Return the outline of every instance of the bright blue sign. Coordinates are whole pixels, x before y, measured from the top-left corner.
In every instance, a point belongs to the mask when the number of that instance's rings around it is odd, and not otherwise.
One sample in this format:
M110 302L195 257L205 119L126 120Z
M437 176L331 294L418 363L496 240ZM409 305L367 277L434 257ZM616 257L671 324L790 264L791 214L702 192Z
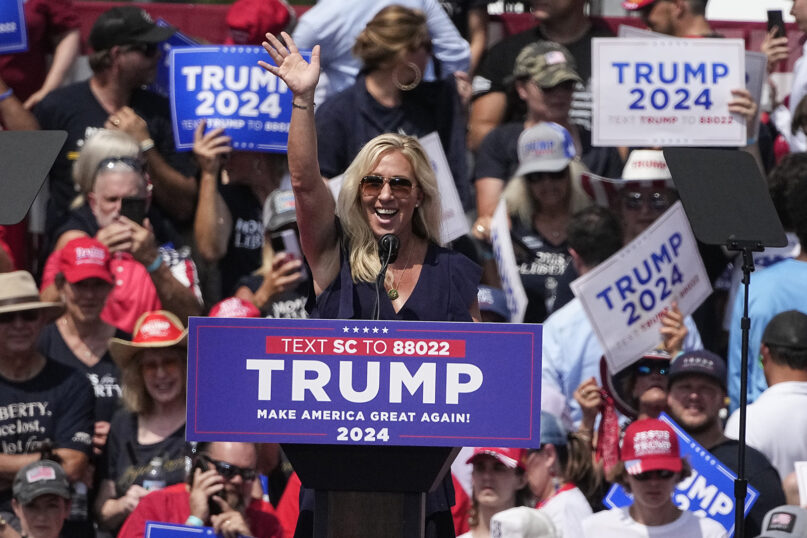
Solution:
M262 46L228 46L172 48L170 66L170 99L176 147L181 150L192 150L194 130L201 120L207 120L207 128L223 127L232 140L232 147L237 150L275 152L286 152L293 96L284 82L259 66L258 60L272 61ZM309 58L307 51L303 57Z
M196 46L200 44L192 38L178 31L165 41L160 44L160 57L157 69L155 80L149 87L150 90L169 98L170 90L170 52L173 48L180 47ZM172 26L164 19L160 18L155 21L157 25L164 27Z
M723 525L729 535L733 535L735 522L734 509L734 482L736 475L724 466L696 441L688 436L685 431L666 414L662 413L659 418L670 425L678 436L681 455L689 460L692 468L692 475L677 485L673 495L673 500L680 509L695 512L696 515L712 519ZM632 504L633 499L621 486L614 484L602 502L609 508L623 507ZM759 496L758 492L749 485L743 512L746 516Z
M23 0L4 0L0 5L0 54L6 54L28 51L28 41L24 13Z
M156 522L149 522L146 523L145 538L178 538L199 537L214 537L218 536L212 528L206 527L188 526L184 525Z
M541 325L351 320L193 318L189 320L187 438L196 442L214 440L324 444L436 446L484 446L539 447Z

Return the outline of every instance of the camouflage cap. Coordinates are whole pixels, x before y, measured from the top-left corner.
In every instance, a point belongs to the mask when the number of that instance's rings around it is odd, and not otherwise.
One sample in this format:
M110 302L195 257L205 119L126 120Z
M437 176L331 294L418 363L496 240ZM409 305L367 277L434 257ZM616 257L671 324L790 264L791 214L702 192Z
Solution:
M574 59L566 48L559 44L547 41L543 41L530 44L523 48L517 57L513 73L514 79L531 78L540 88L551 88L567 81L583 82L581 78L577 73Z

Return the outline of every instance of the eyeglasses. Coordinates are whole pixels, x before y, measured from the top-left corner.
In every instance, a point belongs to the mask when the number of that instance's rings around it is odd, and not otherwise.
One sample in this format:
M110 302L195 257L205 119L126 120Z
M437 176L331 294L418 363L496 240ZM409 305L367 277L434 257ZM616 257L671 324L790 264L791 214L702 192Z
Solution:
M651 193L648 197L642 193L633 191L625 193L623 197L623 202L626 209L632 211L640 211L643 205L647 206L652 211L660 212L670 208L671 202L664 193L657 192Z
M646 376L655 373L665 376L669 373L669 364L662 360L662 364L656 364L660 361L654 361L652 362L642 362L636 365L634 370L637 376Z
M411 180L403 177L391 177L387 178L377 175L367 175L361 179L360 184L361 194L364 196L378 196L383 189L385 183L388 183L392 194L396 198L405 198L409 196L415 186Z
M138 44L133 44L125 45L124 48L125 51L134 51L142 53L145 56L150 58L156 55L159 50L157 44L149 43L140 43Z
M11 323L18 317L27 322L32 322L38 320L41 312L37 309L24 310L4 313L0 314L0 324L6 324Z
M96 175L103 170L111 170L122 164L129 167L134 171L142 175L145 171L145 165L142 160L131 157L122 157L112 157L106 158L100 161L96 169Z
M536 183L545 180L558 181L567 179L567 170L564 168L563 170L555 172L536 172L530 173L525 176L526 180L530 183Z
M651 479L662 480L667 480L673 477L676 474L672 471L668 470L654 470L650 471L633 475L632 474L633 478L639 481L646 481Z
M229 463L213 459L204 454L200 454L199 458L203 461L213 464L217 473L227 480L231 480L236 476L241 476L244 481L250 481L255 479L257 472L253 469L243 468Z

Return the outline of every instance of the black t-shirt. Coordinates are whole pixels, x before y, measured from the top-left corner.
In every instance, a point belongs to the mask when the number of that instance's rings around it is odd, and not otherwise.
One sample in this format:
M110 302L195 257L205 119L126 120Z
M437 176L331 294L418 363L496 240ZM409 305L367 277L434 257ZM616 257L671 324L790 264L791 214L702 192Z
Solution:
M70 448L90 455L93 429L94 396L89 381L78 371L48 358L43 369L31 379L23 382L14 382L0 375L0 453L9 455L34 453L40 451L47 442L54 448ZM0 490L0 511L10 510L11 488Z
M262 205L250 188L244 185L232 184L219 186L219 191L232 217L232 230L228 239L227 250L225 254L219 262L219 266L222 282L222 292L225 297L234 294L236 284L239 278L250 273L260 267L262 259L263 236Z
M439 2L463 38L468 39L468 15L471 10L478 8L484 8L486 13L488 4L494 0L439 0Z
M470 209L472 201L465 143L466 129L466 119L458 98L453 78L430 82L424 81L411 91L403 92L401 106L386 107L377 102L366 89L364 76L359 74L354 85L328 99L316 112L316 121L319 165L322 175L327 178L338 176L344 172L364 145L375 136L386 133L399 133L421 137L437 131L461 200L465 209Z
M751 486L758 491L760 495L751 509L746 519L745 536L756 536L760 533L763 519L766 513L773 508L786 504L786 502L779 475L768 459L761 452L749 446L746 449L746 458L745 462L746 478ZM738 469L738 441L728 439L720 444L710 449L711 454L732 471L736 473Z
M555 310L555 297L557 286L557 279L565 270L571 259L565 242L557 246L550 244L534 230L514 218L511 234L515 256L522 282L529 301L524 319L524 323L542 323L549 314Z
M68 346L55 323L51 323L44 328L40 335L38 342L38 348L41 353L60 363L84 373L93 387L95 398L94 416L96 421L111 421L112 417L120 406L121 386L120 371L108 351L101 358L94 366L88 366L78 358ZM114 337L130 341L130 335L117 329Z
M70 202L76 194L71 174L73 164L87 139L101 129L109 116L90 90L89 81L83 81L57 89L47 95L33 110L42 130L67 130L68 137L50 172L50 197L47 216L47 233L51 234L68 212ZM147 90L138 89L133 92L130 105L133 110L146 121L149 133L155 143L157 150L167 163L185 175L193 175L195 170L188 153L178 153L174 145L170 111L167 99Z
M512 75L516 59L525 46L535 42L548 40L539 27L536 27L506 38L488 50L473 81L474 98L490 92L508 92L508 107L505 121L521 120L524 115L524 105L513 90ZM592 101L591 78L591 39L595 37L614 37L607 27L597 25L593 20L591 28L575 42L564 44L575 60L577 72L583 80L583 84L578 84L575 89L570 114L571 121L591 131Z
M275 295L261 310L262 315L268 318L279 318L306 319L308 315L305 307L307 299L309 283L304 280L299 283L295 289L287 290L282 293ZM237 287L245 286L255 294L263 282L264 277L257 275L248 275L239 280Z
M117 498L124 495L130 486L134 484L142 485L151 460L155 457L162 457L167 486L185 481L185 424L157 444L141 445L137 440L138 420L137 415L123 408L113 417L108 438L106 454L106 466L98 469L104 479L112 480L115 484Z

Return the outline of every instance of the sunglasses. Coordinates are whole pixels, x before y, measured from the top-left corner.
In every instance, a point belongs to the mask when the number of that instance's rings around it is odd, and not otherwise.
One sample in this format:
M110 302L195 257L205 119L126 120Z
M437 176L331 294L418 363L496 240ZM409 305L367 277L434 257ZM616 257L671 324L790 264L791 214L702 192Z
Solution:
M405 198L409 196L415 186L411 180L401 177L391 177L387 178L377 175L367 175L361 179L360 184L361 194L365 196L378 196L381 192L385 184L389 184L390 190L392 194L395 198Z
M669 373L669 364L656 364L657 360L651 363L647 362L640 363L635 366L635 371L636 375L641 376L646 376L655 373L665 376Z
M126 51L135 51L140 53L147 57L152 57L156 55L159 49L157 44L149 43L142 43L138 44L131 44L124 47Z
M653 471L649 471L631 476L638 481L646 481L651 479L662 480L667 480L673 477L676 473L672 471L668 470L655 470Z
M567 179L567 170L565 169L560 171L554 172L536 172L530 173L525 176L527 181L530 183L537 183L544 180L559 181Z
M111 170L122 164L123 165L127 166L136 172L142 175L145 171L145 165L142 160L131 157L109 157L100 161L96 169L96 174L105 170Z
M21 311L9 312L0 314L0 324L6 324L11 323L18 317L27 322L33 322L39 319L40 313L39 309L30 309Z
M167 358L152 362L141 363L140 368L142 375L155 374L161 367L164 371L173 373L179 371L181 361L177 358Z
M198 457L203 461L214 465L216 472L224 478L230 480L237 476L241 476L244 481L250 481L255 479L257 474L254 469L243 468L229 463L213 459L203 453Z
M624 207L628 210L633 211L639 211L644 206L648 207L651 211L660 212L670 208L671 202L665 194L657 192L651 193L648 197L639 192L627 192L623 198Z

